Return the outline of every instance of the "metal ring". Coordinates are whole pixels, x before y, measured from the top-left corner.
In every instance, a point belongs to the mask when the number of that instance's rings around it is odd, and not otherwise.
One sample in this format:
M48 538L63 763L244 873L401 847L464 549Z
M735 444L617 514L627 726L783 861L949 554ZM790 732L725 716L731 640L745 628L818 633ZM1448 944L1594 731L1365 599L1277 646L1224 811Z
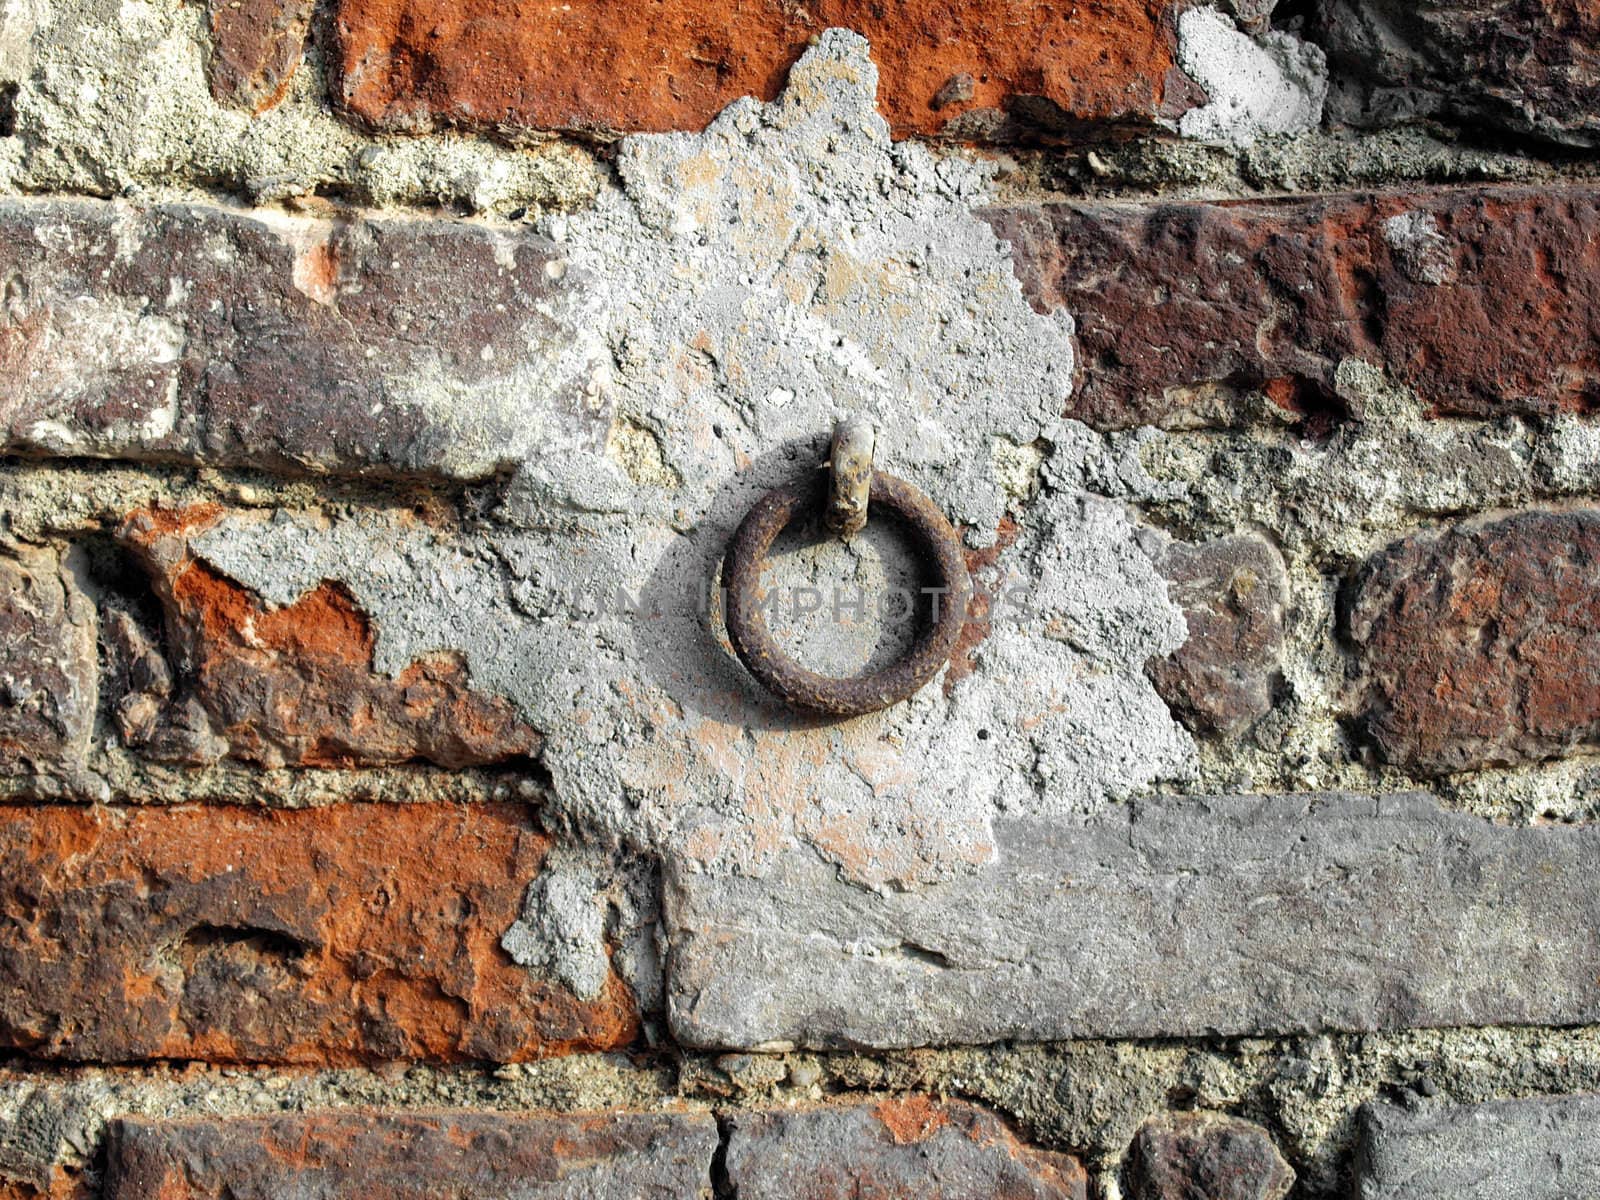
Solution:
M923 561L936 571L943 592L935 592L936 620L918 639L908 656L875 673L851 678L833 678L805 669L788 657L773 639L761 608L759 582L767 553L777 537L805 506L822 501L822 490L814 487L780 487L769 492L751 508L735 533L724 561L724 582L727 592L725 618L730 640L741 662L767 689L796 707L842 716L853 716L884 709L914 694L937 673L953 653L964 626L972 589L957 533L924 493L911 484L883 472L873 472L870 495L873 514L892 512L904 522Z

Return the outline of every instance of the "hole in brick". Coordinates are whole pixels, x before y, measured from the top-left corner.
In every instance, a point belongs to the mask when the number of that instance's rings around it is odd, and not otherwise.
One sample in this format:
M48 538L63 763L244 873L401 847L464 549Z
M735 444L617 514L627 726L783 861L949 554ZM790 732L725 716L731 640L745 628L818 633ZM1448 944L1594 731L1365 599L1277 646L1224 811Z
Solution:
M281 931L251 926L236 926L203 922L192 927L183 937L179 948L197 958L209 952L229 952L259 959L297 959L310 952L312 947L298 939Z
M1296 429L1301 435L1314 441L1324 441L1352 416L1343 400L1320 382L1299 375L1271 378L1261 385L1262 392L1283 410L1297 416Z
M0 137L16 137L17 129L16 100L19 92L19 85L15 82L0 84Z

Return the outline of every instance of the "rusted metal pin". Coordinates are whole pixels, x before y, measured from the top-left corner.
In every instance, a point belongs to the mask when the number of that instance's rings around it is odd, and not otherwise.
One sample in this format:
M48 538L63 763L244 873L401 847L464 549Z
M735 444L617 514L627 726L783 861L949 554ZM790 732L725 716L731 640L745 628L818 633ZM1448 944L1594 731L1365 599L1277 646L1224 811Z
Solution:
M911 484L878 470L867 476L874 512L896 519L931 578L929 619L905 658L871 674L845 678L822 676L792 660L771 634L764 615L761 576L768 551L780 533L806 510L831 504L832 486L822 487L815 476L796 485L774 488L753 505L736 531L723 561L723 579L726 589L725 624L733 650L749 672L769 690L797 708L841 716L854 716L880 710L910 697L933 678L951 656L966 624L972 588L958 533L927 496Z
M851 538L866 526L874 470L875 428L862 418L848 418L835 424L830 454L828 495L824 520L829 530L845 538Z

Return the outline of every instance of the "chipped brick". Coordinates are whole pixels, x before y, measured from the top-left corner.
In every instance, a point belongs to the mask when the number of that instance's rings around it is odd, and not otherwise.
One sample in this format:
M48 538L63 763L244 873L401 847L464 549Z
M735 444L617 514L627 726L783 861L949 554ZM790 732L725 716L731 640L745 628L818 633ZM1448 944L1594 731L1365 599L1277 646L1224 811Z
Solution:
M916 1197L937 1200L1083 1200L1087 1178L1076 1158L1023 1145L993 1114L960 1102L937 1102L921 1096L893 1097L870 1105L758 1113L733 1112L726 1160L728 1179L741 1200L850 1200L862 1196Z
M1400 0L1329 0L1319 8L1320 40L1345 82L1347 94L1336 107L1337 116L1362 124L1379 125L1422 116L1447 118L1480 127L1486 124L1572 146L1600 145L1600 9L1587 0L1435 0L1423 6Z
M220 102L258 113L274 106L285 96L302 55L314 7L314 0L210 0L210 20L213 42L208 68L208 81L213 96Z
M1271 710L1283 651L1283 623L1288 581L1282 558L1268 542L1255 535L1238 535L1197 544L1170 542L1160 551L1156 562L1169 583L1169 596L1184 612L1189 634L1183 646L1167 658L1150 663L1149 673L1158 691L1191 730L1235 735Z
M54 551L30 551L11 557L0 555L0 775L81 762L92 732L97 693L97 665L93 606L74 584Z
M1155 1118L1142 1126L1135 1140L1129 1174L1130 1200L1283 1200L1295 1183L1295 1174L1282 1157L1266 1130L1250 1122L1214 1113L1174 1113Z
M415 131L451 124L481 128L619 132L700 129L729 102L748 94L770 101L810 40L829 27L847 27L869 38L882 75L880 106L897 134L983 135L1018 124L1066 134L1087 126L1152 125L1157 115L1171 117L1175 60L1175 3L1113 0L1087 8L1068 8L1038 0L1007 4L1005 21L996 21L993 6L969 1L912 3L880 8L832 0L802 8L776 0L736 5L677 0L654 6L647 22L627 7L588 0L551 9L519 9L487 0L339 0L336 16L340 100L350 112L381 128Z
M117 705L124 740L153 759L200 764L228 756L265 766L354 767L421 761L453 768L491 764L536 754L541 741L508 700L474 693L459 654L442 653L420 658L392 679L373 670L374 634L367 619L343 587L329 581L286 607L275 608L190 553L187 537L220 519L220 510L203 508L180 513L152 511L132 516L121 533L145 563L164 611L177 682L159 678L154 690L129 692Z
M347 805L290 812L202 807L118 809L26 806L0 809L0 910L16 916L0 926L0 1046L41 1058L112 1062L162 1058L313 1064L402 1059L520 1061L574 1050L618 1047L631 1040L638 1022L630 991L613 975L597 1001L586 1004L514 965L499 945L550 845L521 806Z

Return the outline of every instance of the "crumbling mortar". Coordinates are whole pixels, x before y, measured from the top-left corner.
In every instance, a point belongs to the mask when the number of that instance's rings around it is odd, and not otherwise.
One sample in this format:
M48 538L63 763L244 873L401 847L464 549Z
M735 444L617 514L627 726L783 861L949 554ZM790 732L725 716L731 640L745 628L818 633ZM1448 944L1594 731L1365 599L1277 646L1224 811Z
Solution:
M1600 1090L1600 1026L1563 1029L1420 1030L1389 1034L1153 1041L1094 1041L906 1051L896 1053L688 1054L669 1049L628 1054L582 1055L508 1067L275 1069L177 1063L111 1068L38 1063L13 1054L0 1063L0 1155L10 1173L64 1167L72 1174L91 1174L109 1122L119 1116L211 1117L358 1107L409 1110L468 1109L499 1112L687 1109L715 1113L825 1103L858 1103L915 1092L986 1105L1040 1147L1082 1155L1104 1197L1114 1197L1123 1156L1141 1122L1165 1111L1195 1109L1239 1115L1269 1128L1300 1177L1294 1200L1326 1200L1345 1195L1358 1106L1375 1098L1422 1106ZM16 1124L25 1106L31 1114L24 1129Z

